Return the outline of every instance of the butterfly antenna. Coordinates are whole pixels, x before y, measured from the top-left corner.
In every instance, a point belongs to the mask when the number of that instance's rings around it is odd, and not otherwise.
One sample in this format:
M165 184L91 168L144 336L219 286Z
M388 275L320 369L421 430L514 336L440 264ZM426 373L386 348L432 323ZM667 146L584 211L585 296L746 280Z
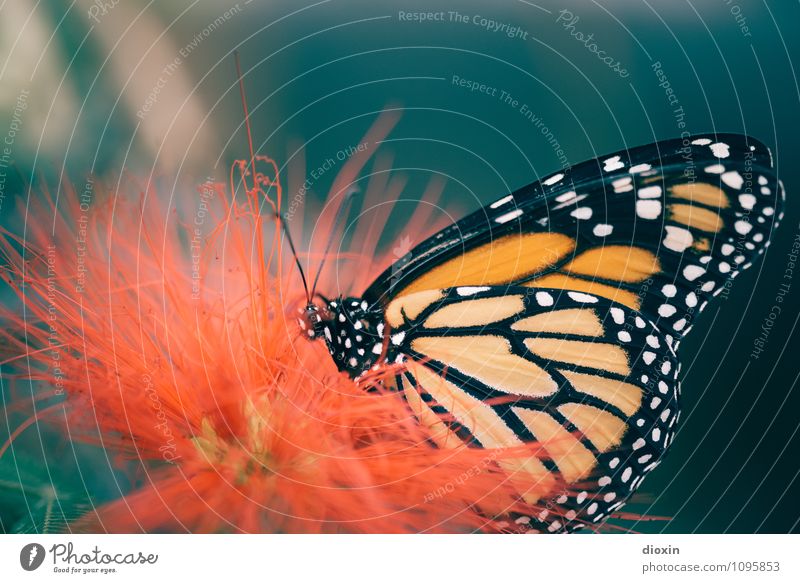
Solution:
M240 62L239 52L235 49L234 56L240 93L244 114L246 131L250 156L250 169L253 174L253 183L254 187L257 187L257 183L255 179L255 157L252 136L249 114L249 109L247 104L243 78Z
M238 50L234 50L234 56L236 69L241 99L243 110L250 157L250 167L253 174L253 182L254 188L258 187L255 175L255 158L249 114L249 108L247 104L246 95ZM300 274L306 296L307 302L311 302L307 280L288 227L288 224L285 217L276 211L275 215L286 237Z
M309 292L307 281L304 271L291 236L285 216L276 213L276 217L280 223L283 231L289 244L292 253L299 271L302 281L306 296L307 303L310 303L312 296Z
M356 191L352 190L346 194L337 212L329 238L321 261L311 289L311 296L313 299L317 285L334 240L337 231L340 224L344 218Z

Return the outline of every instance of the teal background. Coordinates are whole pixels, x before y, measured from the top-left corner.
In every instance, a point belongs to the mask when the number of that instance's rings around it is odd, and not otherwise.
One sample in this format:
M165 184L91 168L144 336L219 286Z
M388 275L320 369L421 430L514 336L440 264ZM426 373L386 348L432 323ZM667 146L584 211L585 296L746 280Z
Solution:
M124 167L144 176L151 172L196 182L208 175L225 176L229 163L247 152L231 50L241 51L258 150L286 163L303 143L309 170L344 148L356 144L383 107L401 107L405 113L384 149L394 155L393 165L409 177L406 195L413 201L433 174L448 179L440 211L457 217L559 168L562 163L549 140L515 108L490 95L470 92L452 83L453 74L508 92L543 120L570 163L681 134L680 120L690 132L745 132L769 144L787 191L786 216L764 260L737 280L730 293L707 310L681 348L684 369L682 426L667 458L623 510L666 519L616 522L620 527L645 532L795 532L799 531L798 386L797 332L800 279L783 279L800 221L800 95L795 69L800 51L796 30L800 15L797 2L735 1L449 2L354 1L241 3L182 62L151 112L140 120L135 113L158 76L158 71L235 3L184 0L167 3L128 2L113 7L97 23L87 17L94 3L21 2L22 9L0 8L4 37L0 44L0 138L20 90L30 89L29 105L13 147L16 173L7 180L0 216L4 226L20 226L12 201L30 180L55 180L63 171L77 182L88 172L111 176ZM27 456L24 479L7 455L0 462L0 529L31 529L24 499L46 510L54 489L65 493L77 512L88 502L99 503L133 486L92 451L66 449L29 431L19 441L18 451ZM482 16L520 28L527 38L510 38L469 23L400 21L398 12L441 11ZM574 25L630 73L622 79L555 21L563 9L580 18ZM783 280L792 284L764 351L757 359L750 354ZM177 118L185 124L172 131L158 115L171 100L189 100ZM678 119L652 66L659 61L685 117ZM398 212L387 229L387 237L407 236L418 243ZM334 177L331 171L312 186L311 200L321 200ZM17 36L30 15L44 33ZM63 461L48 476L41 459L54 455ZM124 59L140 55L150 55L138 70ZM146 132L169 138L160 152Z

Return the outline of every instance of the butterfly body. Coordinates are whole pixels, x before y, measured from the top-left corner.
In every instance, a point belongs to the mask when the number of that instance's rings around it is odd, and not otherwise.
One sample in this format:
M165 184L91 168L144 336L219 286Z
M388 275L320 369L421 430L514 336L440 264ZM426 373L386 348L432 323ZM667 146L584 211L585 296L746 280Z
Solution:
M384 350L384 333L386 329L381 309L371 309L366 301L361 298L349 297L339 297L320 306L310 302L301 312L300 326L309 339L324 338L330 354L340 371L345 372L353 378L357 378L372 367L380 358Z
M530 504L531 513L508 517L525 529L561 533L601 522L624 503L659 462L672 441L679 416L679 345L711 298L719 293L769 245L769 237L782 215L783 189L771 171L772 157L765 145L743 136L725 135L662 142L586 162L502 197L418 245L374 281L361 298L343 298L305 308L303 327L309 337L323 336L338 368L358 380L372 368L398 364L394 387L406 400L410 411L429 431L436 448L479 447L491 450L540 443L544 454L502 466L514 479L525 478L520 497Z

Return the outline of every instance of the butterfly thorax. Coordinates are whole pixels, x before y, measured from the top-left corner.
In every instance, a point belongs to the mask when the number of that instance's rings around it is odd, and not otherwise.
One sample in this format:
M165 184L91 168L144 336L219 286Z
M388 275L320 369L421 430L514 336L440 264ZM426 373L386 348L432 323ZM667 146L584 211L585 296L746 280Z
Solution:
M303 316L300 320L300 325L309 339L324 338L327 348L339 370L355 378L371 368L380 358L384 348L384 334L383 313L380 309L370 309L369 304L360 298L340 297L321 306L311 302L302 312Z

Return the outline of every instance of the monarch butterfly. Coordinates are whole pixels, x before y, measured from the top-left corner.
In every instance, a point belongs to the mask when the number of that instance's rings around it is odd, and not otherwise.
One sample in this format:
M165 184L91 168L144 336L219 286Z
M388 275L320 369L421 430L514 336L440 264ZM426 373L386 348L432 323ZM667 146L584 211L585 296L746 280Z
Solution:
M736 135L702 135L664 141L584 162L504 196L417 245L404 260L385 270L360 297L309 300L298 321L308 339L323 337L338 369L367 384L370 371L397 364L393 388L401 392L419 422L428 426L436 446L500 448L538 441L546 454L509 467L540 487L525 496L526 503L547 503L541 512L511 516L518 526L541 532L568 532L602 521L623 505L660 461L672 441L680 414L680 366L676 354L696 315L768 246L770 233L782 217L783 186L774 176L769 148L752 138ZM572 485L572 491L555 491L558 483Z

